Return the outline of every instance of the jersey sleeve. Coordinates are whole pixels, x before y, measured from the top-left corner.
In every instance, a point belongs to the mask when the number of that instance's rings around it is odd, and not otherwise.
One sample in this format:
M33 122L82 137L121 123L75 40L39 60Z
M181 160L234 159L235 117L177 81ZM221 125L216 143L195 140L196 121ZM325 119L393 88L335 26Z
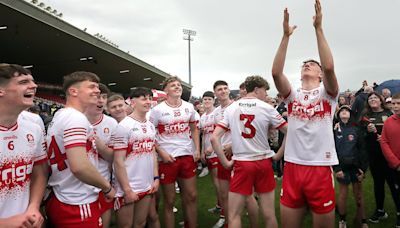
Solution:
M322 95L324 98L329 100L333 102L337 102L338 98L340 94L339 93L335 96L333 96L327 92L327 91L323 85L321 87L321 91Z
M47 162L48 158L47 157L47 152L46 154L47 149L46 144L44 138L44 134L40 128L40 132L36 135L39 135L39 140L37 140L36 145L33 161L34 161L34 165L42 164L46 162Z
M81 115L71 115L66 118L64 124L63 140L65 149L69 149L75 147L85 147L86 145L87 140L88 130L90 126L88 121L84 115L83 114Z
M120 123L117 127L114 134L113 141L113 149L116 150L126 150L128 147L128 143L129 133L127 128Z
M232 104L224 110L223 117L216 125L219 127L223 128L226 131L228 131L230 127L229 116L232 115L232 110L233 110L232 108L233 104Z
M267 106L265 107L266 111L267 117L270 121L270 126L272 126L272 128L279 129L285 125L286 125L286 122L284 118L279 114L277 110L272 107Z
M151 110L151 111L149 119L149 120L156 128L158 125L158 118L159 120L158 113L159 113L157 109L159 108L155 107Z
M297 92L297 90L296 90L291 86L289 94L285 97L284 96L284 101L286 104L286 105L293 101L295 99Z
M193 106L191 105L193 107L190 107L190 116L189 123L195 123L198 128L198 125L197 124L200 118L200 115L195 111Z

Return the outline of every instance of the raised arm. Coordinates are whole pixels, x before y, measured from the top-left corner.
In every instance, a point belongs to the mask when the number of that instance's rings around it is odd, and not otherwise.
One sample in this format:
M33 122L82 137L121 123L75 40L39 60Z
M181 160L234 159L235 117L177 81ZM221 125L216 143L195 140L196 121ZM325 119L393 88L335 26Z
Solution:
M279 47L275 56L272 68L272 74L275 85L280 94L281 94L285 97L289 95L291 87L289 82L286 76L284 75L283 70L285 62L288 44L290 35L292 35L297 26L289 26L289 14L287 8L285 8L284 13L283 29L284 33Z
M334 63L332 54L326 39L323 32L322 25L322 14L320 1L316 0L314 5L315 9L315 13L313 25L314 25L317 39L318 48L321 64L323 71L323 75L322 79L324 86L326 90L331 96L336 97L338 93L339 88L336 76L334 70Z

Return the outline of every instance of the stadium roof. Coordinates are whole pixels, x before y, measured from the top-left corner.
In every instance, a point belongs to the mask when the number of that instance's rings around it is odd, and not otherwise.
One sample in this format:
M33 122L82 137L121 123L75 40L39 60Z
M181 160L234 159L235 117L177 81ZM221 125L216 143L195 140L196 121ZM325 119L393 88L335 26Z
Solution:
M111 44L68 23L50 12L28 2L20 0L0 0L0 62L9 63L16 63L25 66L32 66L30 69L37 81L61 85L63 76L77 70L91 71L99 75L103 84L117 83L109 87L113 91L127 94L132 87L144 86L160 90L160 83L170 75L151 65L119 49ZM188 83L183 83L184 92L183 97L189 100L191 87Z

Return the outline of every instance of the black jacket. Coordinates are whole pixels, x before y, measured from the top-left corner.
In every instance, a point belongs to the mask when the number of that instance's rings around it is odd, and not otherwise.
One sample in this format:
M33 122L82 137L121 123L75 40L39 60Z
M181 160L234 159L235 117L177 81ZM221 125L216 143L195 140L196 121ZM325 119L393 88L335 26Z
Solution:
M335 143L336 150L339 161L339 165L334 166L333 168L335 172L356 168L361 169L364 173L367 169L368 165L368 158L364 146L365 145L364 140L365 137L361 128L351 123L343 124L345 123L341 122L339 124L340 127L334 131Z

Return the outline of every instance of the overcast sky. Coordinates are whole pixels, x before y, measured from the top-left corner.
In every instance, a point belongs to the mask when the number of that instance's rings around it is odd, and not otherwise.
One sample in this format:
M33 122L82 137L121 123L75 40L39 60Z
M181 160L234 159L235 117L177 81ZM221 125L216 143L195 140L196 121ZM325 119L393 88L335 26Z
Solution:
M139 0L124 0L112 1L86 0L82 1L74 0L63 1L57 0L42 0L46 4L62 12L64 20L81 29L86 28L89 34L100 33L117 44L121 50L128 51L134 56L168 73L181 77L184 81L188 81L188 44L183 38L182 28L191 29L197 32L192 43L192 73L193 95L200 96L205 90L212 90L212 85L215 80L226 80L232 89L237 89L246 76L258 74L266 78L269 83L273 83L271 74L271 68L274 56L282 36L283 9L288 6L290 17L290 24L298 26L289 43L285 72L292 84L296 87L300 86L300 68L302 60L310 58L319 59L317 50L315 34L312 24L312 16L314 15L313 0ZM371 84L375 82L379 83L389 79L400 79L400 13L400 0L386 0L382 1L370 0L321 0L323 16L323 26L325 35L332 50L335 62L335 68L341 91L348 88L354 90L360 88L362 80L366 79ZM273 84L270 94L276 95L276 90Z

